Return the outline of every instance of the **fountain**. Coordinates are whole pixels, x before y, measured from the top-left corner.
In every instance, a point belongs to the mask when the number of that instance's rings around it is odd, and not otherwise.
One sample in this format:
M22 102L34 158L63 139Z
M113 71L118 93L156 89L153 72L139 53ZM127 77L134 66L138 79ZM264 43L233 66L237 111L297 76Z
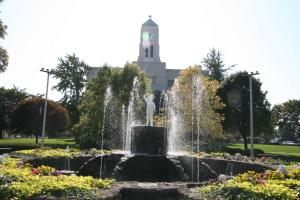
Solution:
M155 110L155 105L153 101L153 94L147 94L143 96L146 103L146 125L134 125L129 127L131 141L130 150L131 154L121 159L121 160L116 166L112 175L117 181L142 181L140 182L149 181L161 182L170 181L184 181L188 179L188 177L185 173L179 162L167 156L167 139L165 127L153 127L153 114Z
M126 153L120 153L104 154L91 159L83 165L77 172L78 175L88 175L101 178L113 178L117 181L112 191L117 190L118 197L107 196L107 199L137 200L138 199L152 200L173 199L189 199L184 197L180 198L182 188L199 185L203 181L207 181L211 179L215 179L221 174L228 174L232 176L250 170L263 171L269 168L255 164L244 163L235 161L211 159L195 157L184 153L184 150L195 150L200 153L200 140L205 131L203 128L203 118L202 111L203 101L202 97L205 93L201 77L197 76L192 79L192 99L190 116L191 122L189 125L191 128L191 146L185 144L185 137L183 133L188 129L188 125L183 123L184 116L178 105L182 102L179 88L179 84L176 80L172 90L167 92L163 92L159 103L164 107L159 109L159 113L165 118L164 126L161 127L153 126L153 115L155 108L152 94L146 94L141 99L140 86L137 78L134 79L129 104L126 111L126 107L122 104L122 122L120 123L122 127L122 148ZM142 124L141 112L146 116L146 122ZM105 96L107 101L111 96L108 89ZM143 111L140 106L146 102L146 109ZM99 167L100 174L94 169ZM104 103L104 110L108 104Z

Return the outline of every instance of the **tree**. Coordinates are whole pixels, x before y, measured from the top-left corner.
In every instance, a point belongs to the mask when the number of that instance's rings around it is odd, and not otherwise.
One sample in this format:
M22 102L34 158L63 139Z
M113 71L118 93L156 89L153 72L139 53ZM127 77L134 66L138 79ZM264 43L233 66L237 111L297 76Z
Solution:
M215 49L216 48L212 48L207 55L203 60L202 63L205 69L208 73L209 78L213 80L216 80L220 82L223 81L227 74L227 71L231 69L231 68L235 66L233 65L228 68L225 68L225 66L223 62L222 55L220 51Z
M272 108L272 119L273 125L274 127L278 127L279 132L279 136L280 136L282 140L295 140L295 139L300 137L300 100L289 100L289 101L276 105Z
M222 140L224 137L221 121L222 123L223 117L215 111L224 107L220 100L220 97L217 96L217 90L219 86L218 81L210 80L203 75L203 71L197 66L193 66L183 70L180 72L179 76L171 89L175 97L174 99L174 103L177 108L177 113L181 113L182 116L181 119L184 123L188 134L195 133L200 131L201 137L201 146L202 150L210 151L218 148L215 142ZM191 138L189 134L187 138Z
M19 90L18 88L6 89L4 87L0 87L0 138L2 138L2 131L8 129L9 127L9 123L10 115L14 108L23 100L27 98L28 94L23 90Z
M140 84L140 96L151 90L150 89L150 83L149 79L140 69L137 65L127 63L123 69L111 67L106 65L100 68L97 77L93 79L88 83L84 97L79 108L81 114L79 123L74 126L73 130L76 135L76 140L80 145L80 146L85 148L100 147L101 141L101 136L103 129L103 125L110 128L105 129L104 138L104 143L106 148L116 148L120 147L122 116L122 106L123 104L126 111L129 103L130 93L132 89L134 78L137 77ZM105 94L108 87L111 87L113 97L106 111L104 109ZM104 121L104 111L108 115ZM145 106L141 102L141 106Z
M54 77L60 80L57 85L53 87L55 89L64 94L64 95L61 101L63 105L67 108L70 114L71 120L71 125L78 123L79 119L79 115L78 106L80 103L83 94L83 90L85 86L86 81L86 77L89 67L85 62L80 60L75 54L71 55L66 55L65 58L58 58L59 62L56 69L54 71Z
M250 128L250 105L249 94L250 96L249 87L249 80L247 72L238 72L233 74L228 77L222 82L220 87L218 93L225 105L221 112L225 116L224 125L225 131L232 133L236 131L240 133L244 142L244 148L246 152L248 150L247 141L247 137L249 136ZM266 134L270 133L270 118L271 120L270 104L266 97L267 92L263 92L261 89L262 84L259 79L252 77L253 89L253 108L254 128L254 132L256 136L260 134Z
M0 73L4 72L6 69L8 65L8 54L6 50L7 49L5 49L0 46ZM7 34L6 32L7 26L3 23L1 19L0 20L0 38L5 39L5 35ZM0 5L3 1L4 0L0 0Z
M32 98L24 101L18 105L12 114L11 121L11 126L15 133L20 133L28 135L35 135L36 139L36 143L38 143L38 137L42 130L43 116L43 112L45 100L37 97ZM49 137L54 137L60 132L64 131L67 127L69 123L69 115L67 109L62 106L54 101L48 100L47 103L47 109L46 132Z

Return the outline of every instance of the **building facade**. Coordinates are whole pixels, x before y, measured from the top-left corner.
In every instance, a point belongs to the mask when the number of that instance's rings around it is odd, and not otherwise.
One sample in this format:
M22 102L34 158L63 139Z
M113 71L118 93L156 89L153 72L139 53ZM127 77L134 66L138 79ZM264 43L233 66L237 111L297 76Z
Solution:
M159 28L157 24L151 19L151 15L146 22L142 24L140 36L139 53L138 59L134 63L138 64L143 71L151 78L152 82L152 91L160 91L169 89L172 86L175 79L179 75L180 70L174 69L166 69L166 62L161 62L159 53L160 49L159 42ZM99 70L96 68L91 68L88 74L88 79L94 78Z

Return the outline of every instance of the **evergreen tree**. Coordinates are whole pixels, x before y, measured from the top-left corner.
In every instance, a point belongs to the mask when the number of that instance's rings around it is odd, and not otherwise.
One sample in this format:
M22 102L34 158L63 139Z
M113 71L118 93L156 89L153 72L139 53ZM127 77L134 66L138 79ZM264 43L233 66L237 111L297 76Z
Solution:
M210 79L219 81L219 82L223 81L227 74L227 71L231 69L231 68L235 66L233 65L228 68L225 68L225 66L223 62L222 55L220 51L214 48L212 49L211 49L207 55L203 60L202 63L210 78Z

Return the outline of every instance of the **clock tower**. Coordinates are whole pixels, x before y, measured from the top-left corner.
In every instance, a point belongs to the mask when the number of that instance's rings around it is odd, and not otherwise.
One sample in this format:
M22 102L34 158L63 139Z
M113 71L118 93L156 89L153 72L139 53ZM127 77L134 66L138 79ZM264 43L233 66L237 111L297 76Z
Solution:
M142 24L140 36L139 54L137 62L136 62L147 75L151 78L152 82L152 91L160 91L169 89L173 83L175 78L179 74L179 70L166 69L166 62L161 62L160 58L159 33L159 27L152 19L150 15L149 18L146 22Z
M160 62L159 51L159 29L157 24L151 19L151 15L150 15L148 20L142 25L141 30L140 38L139 53L138 62Z
M137 63L140 67L147 75L152 81L152 91L159 91L168 90L172 86L175 79L178 75L180 71L179 69L166 69L166 62L161 62L160 57L159 34L159 27L152 19L150 15L149 18L146 22L142 24L140 35L139 54L137 61L133 63ZM95 67L91 67L89 71L87 76L88 80L92 79L92 78L96 77L99 70L99 68Z

